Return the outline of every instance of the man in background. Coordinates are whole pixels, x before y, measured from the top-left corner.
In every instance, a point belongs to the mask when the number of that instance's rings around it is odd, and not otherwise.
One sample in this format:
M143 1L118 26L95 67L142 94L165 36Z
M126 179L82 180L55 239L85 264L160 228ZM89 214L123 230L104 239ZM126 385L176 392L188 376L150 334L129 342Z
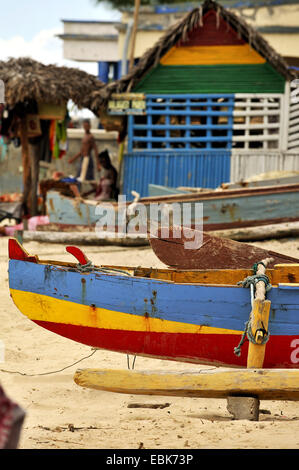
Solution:
M94 180L94 164L92 155L92 151L94 151L97 157L98 153L96 142L93 136L90 131L91 125L89 119L85 119L83 122L83 127L85 134L82 140L81 149L79 153L78 153L68 161L70 164L77 160L80 156L80 166L78 171L76 177L79 182Z

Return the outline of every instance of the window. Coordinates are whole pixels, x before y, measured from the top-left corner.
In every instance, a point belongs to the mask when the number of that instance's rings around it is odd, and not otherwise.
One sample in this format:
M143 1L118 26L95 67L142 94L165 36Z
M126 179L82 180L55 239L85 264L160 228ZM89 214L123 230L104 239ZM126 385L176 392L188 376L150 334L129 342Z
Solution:
M249 149L277 149L279 146L281 118L281 95L237 95L235 97L235 105L233 115L233 141L232 148Z
M262 148L260 149L278 148L279 144L280 131L281 95L226 95L207 94L203 95L147 95L146 115L140 116L129 116L129 151L150 150L154 149L167 150L174 149L178 150L191 149L229 149L233 148L248 149Z

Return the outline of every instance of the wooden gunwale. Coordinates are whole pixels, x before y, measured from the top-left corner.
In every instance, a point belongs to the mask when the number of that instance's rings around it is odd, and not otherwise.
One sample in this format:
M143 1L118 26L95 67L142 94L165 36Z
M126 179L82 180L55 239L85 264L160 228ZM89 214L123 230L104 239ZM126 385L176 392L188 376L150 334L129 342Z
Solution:
M140 199L140 202L145 203L150 203L160 201L162 202L167 200L174 201L185 202L201 200L212 199L226 199L231 196L246 197L250 195L256 195L271 194L296 192L299 191L299 183L293 184L281 185L273 187L266 186L262 187L246 188L240 188L232 190L226 190L226 189L219 191L214 190L209 192L205 192L189 194L181 194L158 196L153 196Z
M225 286L235 286L240 281L253 274L251 269L227 269L191 270L148 268L112 265L95 265L92 273L101 273L101 269L114 269L128 272L134 277L140 278L157 279L161 281L180 284L202 284L214 286L220 285ZM279 284L290 284L290 279L292 279L291 284L296 285L299 281L299 264L281 264L275 266L274 269L267 269L266 273L269 278L271 284L275 286ZM38 264L43 265L50 265L76 269L78 268L76 263L49 260L38 260ZM112 272L104 274L118 275L122 273ZM87 276L90 273L80 273Z

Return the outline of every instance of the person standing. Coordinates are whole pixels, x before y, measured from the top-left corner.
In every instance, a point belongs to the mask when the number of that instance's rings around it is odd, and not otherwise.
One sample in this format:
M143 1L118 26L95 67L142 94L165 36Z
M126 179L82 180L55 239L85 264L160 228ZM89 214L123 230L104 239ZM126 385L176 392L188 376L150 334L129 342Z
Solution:
M84 136L82 140L81 149L74 157L70 158L68 162L71 164L80 157L80 166L78 171L76 177L79 182L94 180L94 164L93 160L92 151L94 151L96 156L98 155L98 151L96 143L94 137L90 131L91 127L89 118L83 121L83 128L85 132Z

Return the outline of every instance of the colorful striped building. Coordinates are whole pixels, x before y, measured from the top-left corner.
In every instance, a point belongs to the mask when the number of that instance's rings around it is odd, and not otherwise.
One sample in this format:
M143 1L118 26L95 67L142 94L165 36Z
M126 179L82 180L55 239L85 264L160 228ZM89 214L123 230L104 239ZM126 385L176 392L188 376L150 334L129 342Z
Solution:
M169 186L216 187L223 182L232 181L258 173L276 170L299 170L299 105L291 94L290 88L295 77L285 62L259 34L238 17L211 0L207 0L204 4L189 13L140 58L139 63L130 74L109 86L110 92L133 92L143 94L146 103L145 114L128 114L127 127L128 146L124 157L123 180L123 192L129 196L132 189L146 197L149 183Z

